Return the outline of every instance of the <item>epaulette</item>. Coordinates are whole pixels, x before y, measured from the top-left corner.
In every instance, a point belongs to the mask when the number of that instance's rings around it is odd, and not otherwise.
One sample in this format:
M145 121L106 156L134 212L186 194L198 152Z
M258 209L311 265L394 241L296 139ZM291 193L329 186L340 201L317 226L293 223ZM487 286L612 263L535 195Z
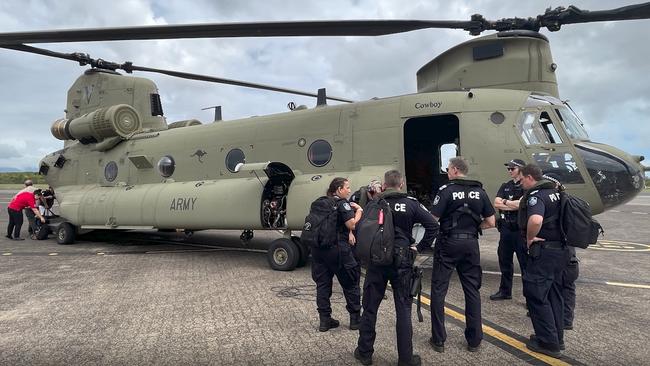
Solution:
M441 191L446 188L447 188L448 184L446 184L442 186L439 188L439 191Z
M407 196L406 198L416 201L418 201L417 198L411 196Z
M529 195L533 195L537 193L539 190L533 190L535 191L531 191Z

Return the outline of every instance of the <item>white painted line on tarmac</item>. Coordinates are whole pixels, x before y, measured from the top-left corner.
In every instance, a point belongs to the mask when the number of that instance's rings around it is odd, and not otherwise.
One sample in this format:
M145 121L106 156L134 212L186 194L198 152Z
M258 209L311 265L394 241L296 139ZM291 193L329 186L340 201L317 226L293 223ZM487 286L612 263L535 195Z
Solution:
M13 254L8 252L6 253L1 254L4 256L10 256Z
M649 213L643 212L630 212L633 214L647 215Z
M580 278L576 281L580 283L601 284L619 287L637 288L644 289L650 289L650 285L640 284L626 283L610 281L596 280L591 279L587 278L581 279ZM496 275L501 275L501 272L495 271L481 271L485 274ZM521 277L521 274L517 273L513 273L515 277Z

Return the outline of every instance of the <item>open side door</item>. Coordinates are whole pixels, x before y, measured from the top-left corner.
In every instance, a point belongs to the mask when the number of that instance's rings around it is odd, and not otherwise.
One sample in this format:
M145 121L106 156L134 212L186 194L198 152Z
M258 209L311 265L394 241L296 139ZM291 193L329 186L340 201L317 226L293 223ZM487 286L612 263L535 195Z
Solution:
M278 162L266 162L262 163L240 163L235 168L235 172L244 171L249 171L259 177L262 171L268 178L266 184L263 184L263 190L261 198L261 208L260 215L261 223L264 228L275 229L283 229L287 228L286 210L287 204L287 197L290 185L295 176L291 168L285 164Z

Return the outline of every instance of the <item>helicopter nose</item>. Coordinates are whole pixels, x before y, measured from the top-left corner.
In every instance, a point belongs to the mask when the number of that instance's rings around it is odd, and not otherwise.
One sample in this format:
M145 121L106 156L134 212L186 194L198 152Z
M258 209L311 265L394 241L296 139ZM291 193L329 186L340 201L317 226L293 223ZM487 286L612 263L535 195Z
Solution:
M577 151L581 157L596 188L602 201L604 209L608 209L626 203L632 199L645 188L644 168L640 163L644 158L640 156L631 156L622 151L607 145L593 143L576 144Z

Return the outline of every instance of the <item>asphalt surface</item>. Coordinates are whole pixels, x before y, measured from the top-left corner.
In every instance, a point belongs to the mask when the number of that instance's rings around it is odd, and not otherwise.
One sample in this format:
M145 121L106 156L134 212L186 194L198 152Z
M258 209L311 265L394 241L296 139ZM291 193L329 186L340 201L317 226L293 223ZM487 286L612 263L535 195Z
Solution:
M279 272L269 269L263 250L271 240L282 236L276 232L259 232L245 250L239 242L239 232L210 231L197 233L188 239L181 233L159 234L154 232L100 233L81 237L74 245L60 246L53 239L14 241L4 238L7 220L6 205L13 193L0 191L0 305L0 365L259 365L356 365L352 352L356 346L357 332L346 329L349 323L342 294L336 282L333 300L334 316L341 320L341 327L325 333L317 332L318 318L315 308L315 290L308 265L290 272ZM650 363L647 328L650 323L650 225L650 194L642 194L630 203L597 216L607 233L598 246L578 252L581 262L574 330L565 333L566 350L561 361L570 364L607 365L638 365ZM458 278L453 275L448 296L447 339L445 354L434 353L427 343L430 333L430 316L424 308L424 323L418 323L414 314L414 347L426 364L440 363L457 365L476 364L504 365L554 362L522 351L521 343L534 331L525 313L520 277L514 279L513 300L496 302L489 300L489 295L498 289L499 279L496 251L498 234L493 229L481 238L481 251L484 274L481 292L484 327L489 328L479 353L465 351L462 322L454 311L462 312L464 301ZM392 295L380 307L374 365L396 364L395 325ZM428 280L423 287L429 293Z

